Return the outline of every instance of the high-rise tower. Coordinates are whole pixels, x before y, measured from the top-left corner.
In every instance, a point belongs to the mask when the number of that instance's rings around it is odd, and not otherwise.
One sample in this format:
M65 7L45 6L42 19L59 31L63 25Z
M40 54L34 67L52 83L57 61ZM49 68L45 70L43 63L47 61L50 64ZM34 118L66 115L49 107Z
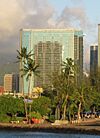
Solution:
M93 45L91 46L90 47L90 73L92 84L96 83L95 82L95 78L97 74L98 64L98 46L97 45Z
M38 80L35 76L34 79L31 79L31 89L35 86L42 86L47 84L50 85L50 79L49 74L50 76L52 72L56 70L60 70L61 68L61 63L67 59L65 58L71 58L73 59L75 64L79 67L80 77L81 78L82 78L83 68L83 33L81 30L67 29L21 29L20 32L20 47L24 47L27 48L28 51L33 51L33 54L34 52L36 62L38 62L40 66L39 65L40 77ZM25 80L25 76L24 78L24 92L26 92L27 94L28 88L28 82Z

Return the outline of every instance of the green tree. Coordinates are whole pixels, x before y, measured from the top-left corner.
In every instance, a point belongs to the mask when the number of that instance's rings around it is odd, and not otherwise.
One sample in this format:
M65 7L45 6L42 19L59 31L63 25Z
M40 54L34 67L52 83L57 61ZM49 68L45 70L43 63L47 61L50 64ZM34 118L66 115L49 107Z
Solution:
M27 76L26 77L26 79L29 83L28 88L28 96L31 97L31 95L32 89L30 87L31 77L33 77L33 75L38 75L39 73L40 72L36 69L40 66L34 62L36 61L32 59L28 59L26 64L24 64L23 69L23 75Z
M17 56L18 62L21 62L26 63L26 60L31 58L32 55L33 57L32 51L28 52L27 53L27 48L23 47L22 49L21 47L21 51L17 50L18 55Z
M63 117L61 117L64 121L66 118L66 113L68 104L68 100L70 96L73 92L74 80L74 64L72 59L70 58L66 58L66 62L63 62L62 67L61 73L57 73L57 72L53 74L52 81L54 88L57 92L57 97L56 95L55 100L56 107L57 109L59 106L60 110L61 115L59 115ZM55 110L58 111L58 109Z
M21 90L23 96L24 94L24 75L22 74L26 74L23 72L25 71L24 68L25 67L28 65L26 64L30 62L28 61L32 59L31 58L33 55L31 50L28 54L27 50L28 49L24 47L20 49L22 50L20 51L17 50L18 54L17 57L18 61L16 62L20 62L20 66L21 70L20 71L21 75L20 75L22 79L21 80L21 86L22 84L21 88L23 88ZM27 103L25 101L25 95L24 98L24 102L26 115L27 121L28 119L27 114L28 116L27 109Z
M48 97L42 96L38 98L35 98L32 103L32 112L35 111L33 112L38 112L39 113L43 116L48 116L49 112L50 114L51 108L51 101Z
M25 110L24 109L24 103L23 99L19 98L15 98L9 95L6 96L2 95L4 96L0 96L0 114L6 115L10 114L9 115L13 117L14 116L20 113L20 114L24 114Z
M20 62L20 66L21 70L20 69L21 73L21 77L22 77L21 83L22 87L21 86L22 90L21 88L22 95L24 95L24 82L23 78L24 80L22 73L23 75L23 67L26 63L27 65L27 60L31 58L31 56L33 56L32 52L31 50L28 54L27 49L28 48L22 47L24 48L21 48L20 52L18 49L17 51L18 55L17 56L18 61L16 62Z
M62 65L63 68L62 69L63 73L62 71L64 80L65 83L65 86L64 86L66 89L64 96L63 109L64 109L63 112L63 119L67 118L66 117L66 111L67 101L69 97L70 93L71 94L73 86L72 88L72 86L74 83L74 74L75 68L74 61L70 58L66 58L66 62L64 61Z
M86 90L86 86L82 84L79 85L81 86L76 87L75 92L74 90L73 96L76 102L77 106L77 119L80 120L81 119L81 115L80 114L82 110L82 106L84 106L85 100L84 101Z
M93 86L91 88L90 86L90 91L88 92L89 96L88 97L90 98L86 99L86 105L90 111L91 109L92 112L96 112L95 111L100 109L100 92L98 92L97 88Z

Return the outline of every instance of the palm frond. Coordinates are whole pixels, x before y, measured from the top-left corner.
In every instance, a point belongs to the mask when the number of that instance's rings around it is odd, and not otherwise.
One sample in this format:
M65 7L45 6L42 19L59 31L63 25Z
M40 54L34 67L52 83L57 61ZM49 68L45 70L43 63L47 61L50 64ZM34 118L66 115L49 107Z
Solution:
M40 73L40 71L35 71L34 74L39 77L41 76L39 75Z
M21 54L19 50L17 50L17 52L21 57Z
M32 53L33 50L31 50L28 54L29 58L30 57L35 54Z

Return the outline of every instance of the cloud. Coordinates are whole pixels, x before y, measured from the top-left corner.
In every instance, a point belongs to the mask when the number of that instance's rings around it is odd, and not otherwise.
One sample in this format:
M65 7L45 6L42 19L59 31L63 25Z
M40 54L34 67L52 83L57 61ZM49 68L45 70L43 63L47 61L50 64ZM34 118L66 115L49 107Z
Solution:
M12 0L1 0L0 3L0 47L2 47L2 51L6 51L4 50L9 49L10 52L14 50L15 49L10 47L15 47L16 43L17 43L18 39L16 41L16 36L19 36L19 30L22 28L41 28L50 26L50 21L49 21L52 17L54 13L55 12L53 7L51 6L50 5L47 0Z
M0 39L6 39L6 37L8 37L14 32L15 34L15 28L16 30L18 26L21 22L20 18L22 18L23 21L24 15L23 17L24 13L22 9L21 9L16 0L10 0L8 3L8 0L2 0L0 3Z
M79 4L77 5L81 4L82 5L83 4L83 0L79 1L81 0L72 0L70 1L74 4Z
M20 27L43 27L48 26L48 23L49 17L50 19L53 14L53 8L48 4L46 0L41 0L41 3L40 0L34 0L36 1L30 0L9 0L9 3L8 0L2 0L0 3L0 35L0 39L8 37L14 34L19 31Z
M97 38L96 24L95 24L92 22L91 21L89 18L83 5L79 5L81 6L68 7L66 6L57 20L56 24L57 28L67 28L72 27L70 28L75 28L83 30L83 33L87 35L84 36L84 52L86 56L84 56L84 62L88 63L89 65L90 53L90 47L91 43L94 43L96 38Z
M83 0L80 3L80 0L71 0L72 4L72 7L68 7L66 6L61 13L61 14L58 15L56 10L55 12L55 7L52 6L48 0L8 0L1 0L0 3L0 48L2 52L16 52L16 48L17 50L19 47L19 30L22 28L65 28L72 27L82 29L87 35L86 37L85 48L86 46L89 52L89 46L90 40L88 43L88 38L90 35L91 34L93 39L95 30L93 29L97 26L92 23L87 15L86 11L84 7Z
M84 8L82 7L74 7L68 8L70 7L65 7L65 8L62 13L58 20L58 27L64 25L62 26L68 27L69 26L79 28L77 27L82 28L87 28L89 25L90 27L89 20L86 13L85 12Z

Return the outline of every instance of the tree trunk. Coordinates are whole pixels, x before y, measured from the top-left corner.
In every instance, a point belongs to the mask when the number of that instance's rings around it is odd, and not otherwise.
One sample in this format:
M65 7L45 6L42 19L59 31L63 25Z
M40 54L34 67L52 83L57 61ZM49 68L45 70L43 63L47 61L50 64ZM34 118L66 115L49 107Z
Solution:
M23 70L23 60L21 58L20 65L20 69L22 70L20 74L21 80L21 85L20 83L21 87L21 92L23 97L24 95L24 83Z
M55 120L60 120L60 109L58 105L57 106L55 112Z
M26 118L28 122L28 115L27 108L27 104L25 100L25 96L24 95L24 100L25 112Z
M95 110L95 105L93 108L93 113L97 112Z
M29 106L29 115L30 113L29 120L29 124L31 124L31 103Z
M31 75L29 78L28 90L28 97L31 97L30 87Z
M22 93L22 96L24 96L24 78L22 76L22 91L21 89Z
M24 102L25 114L27 120L28 122L28 116L27 107L27 103L25 101L24 88L24 79L22 75L21 82L22 87L21 88L22 94L24 98Z
M80 111L81 113L81 107L82 103L80 101L78 108L78 120L82 119L81 118Z
M66 105L68 97L68 94L67 94L65 99L65 103L63 113L63 120L66 120Z
M63 116L63 120L67 119L66 118L66 104L64 107Z

